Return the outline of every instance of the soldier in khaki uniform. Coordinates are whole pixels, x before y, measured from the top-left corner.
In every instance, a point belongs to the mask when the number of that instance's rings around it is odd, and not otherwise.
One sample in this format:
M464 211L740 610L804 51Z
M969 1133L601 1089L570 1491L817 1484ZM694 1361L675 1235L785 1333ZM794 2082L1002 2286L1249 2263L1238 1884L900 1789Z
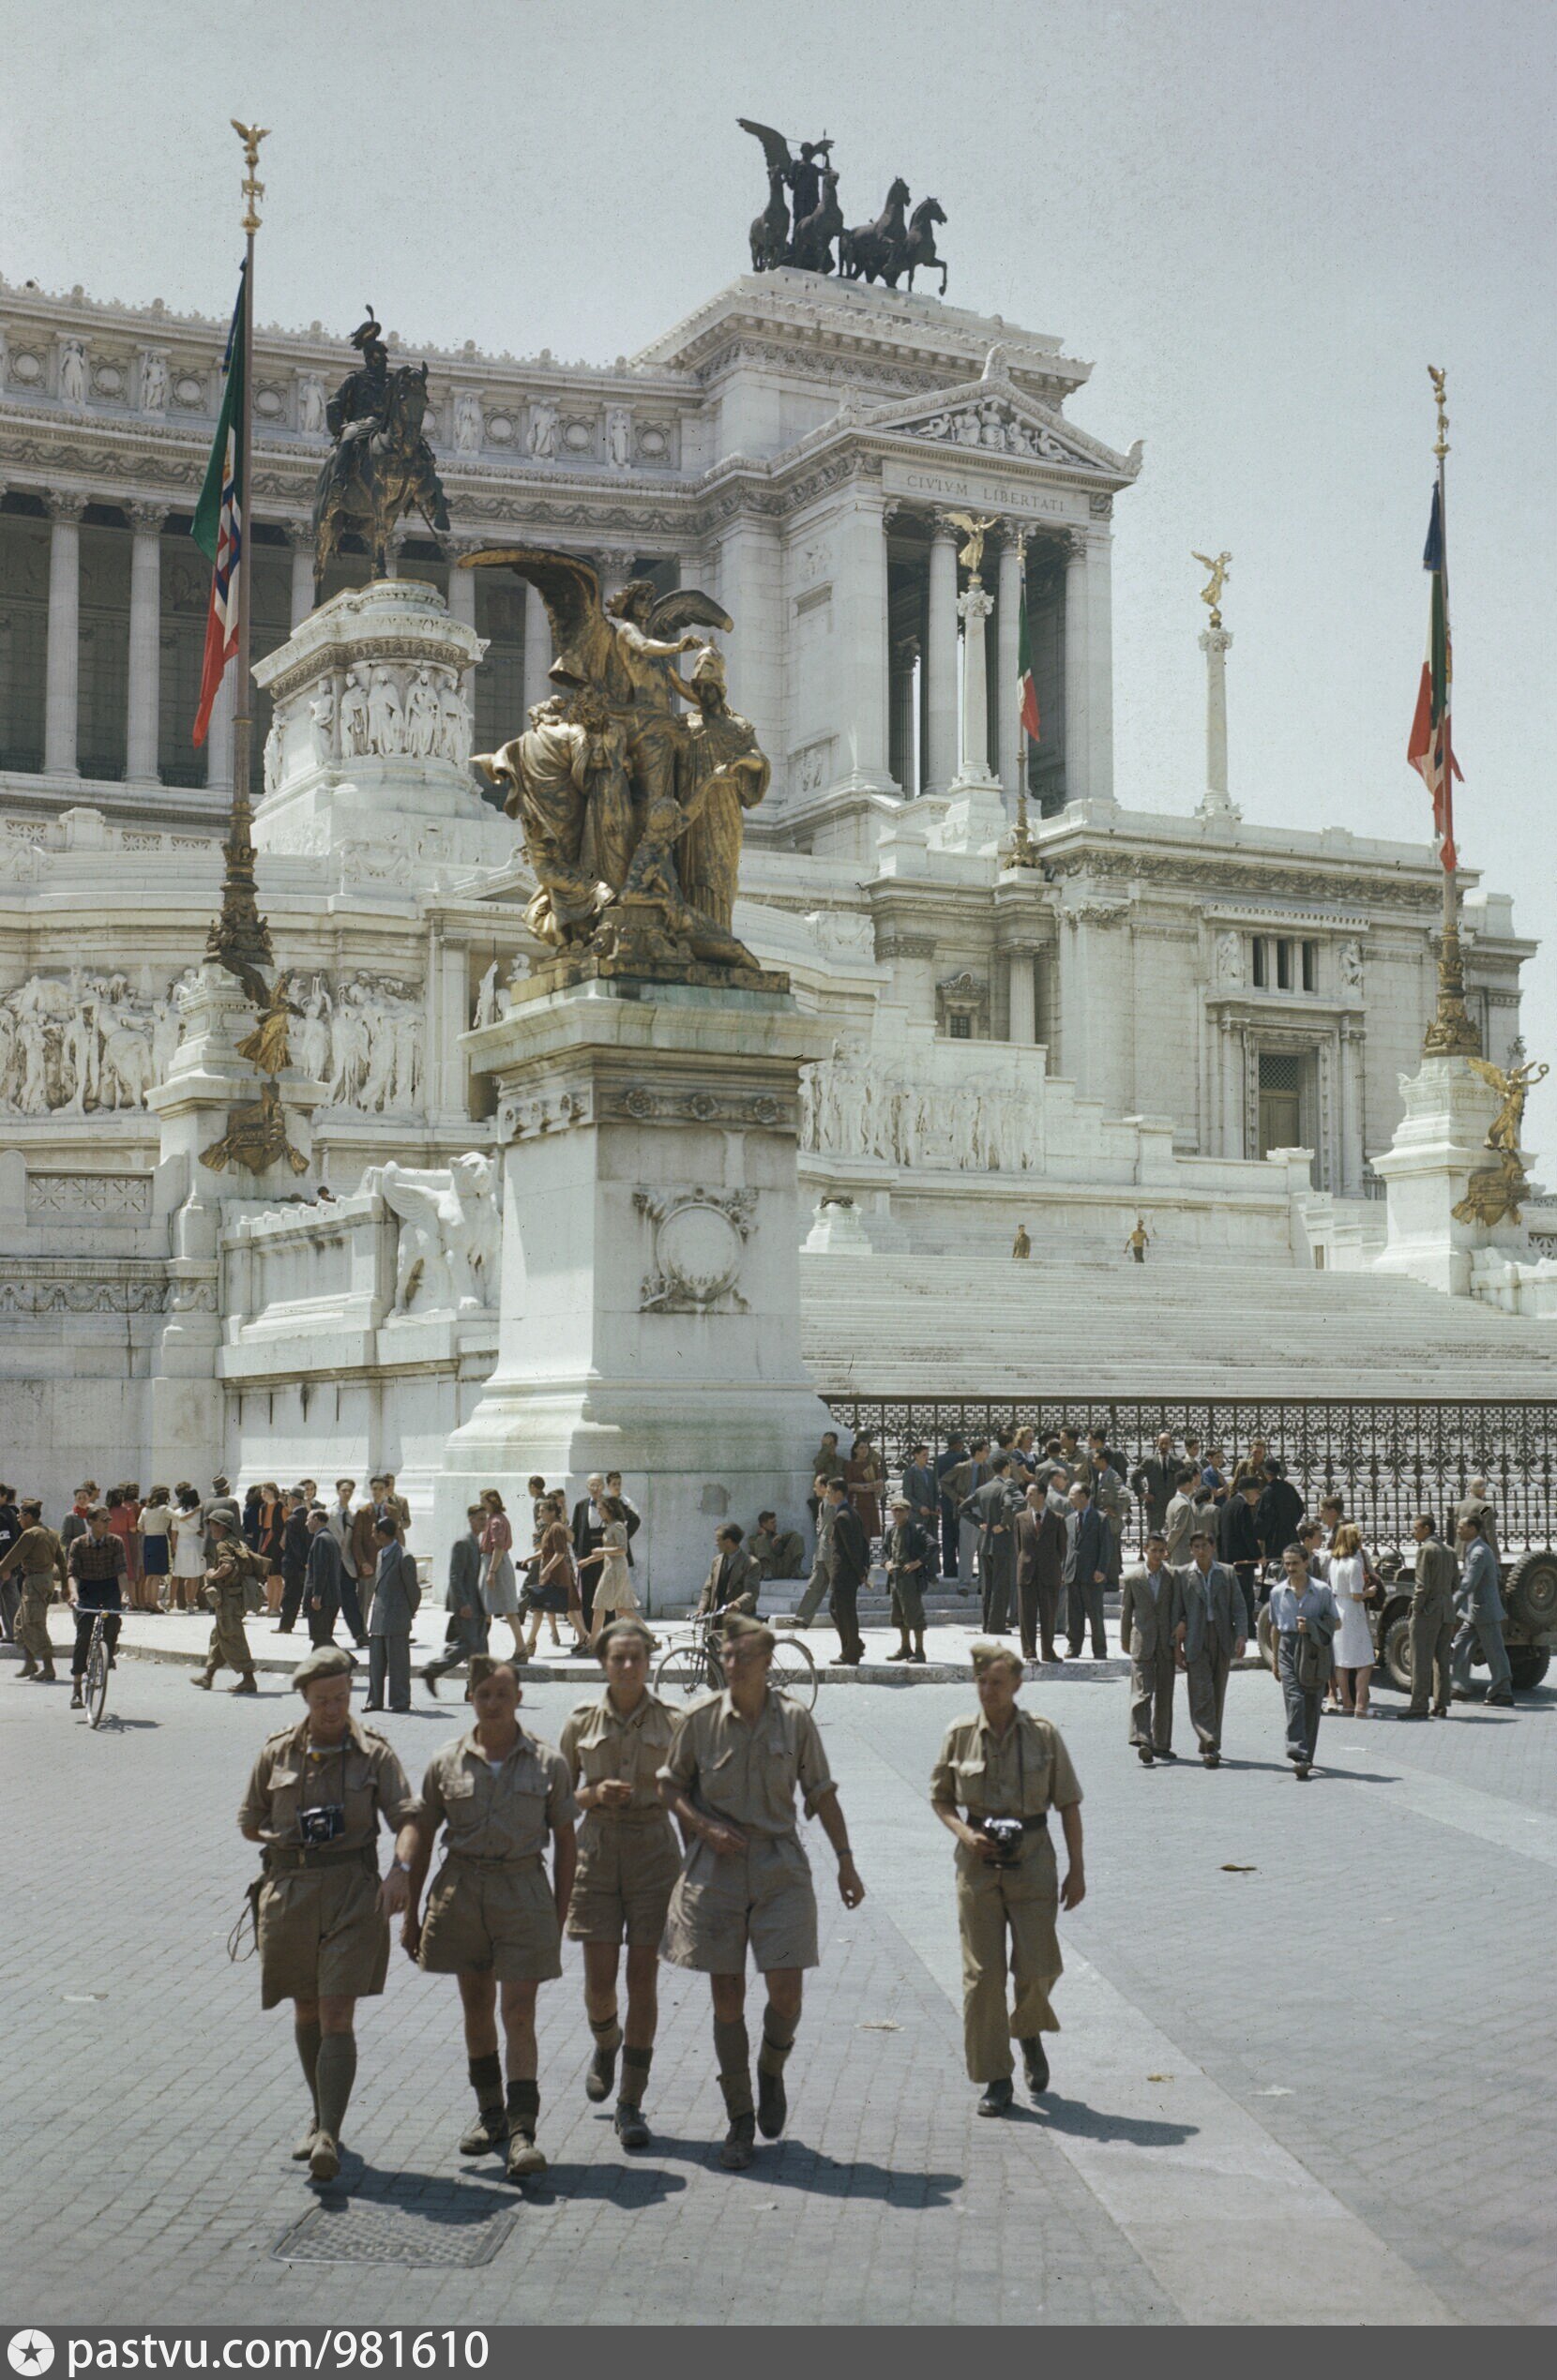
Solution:
M514 1664L478 1655L471 1659L469 1694L476 1726L434 1754L426 1772L401 1942L427 1972L457 1975L462 2007L469 2075L477 2101L477 2121L459 2144L461 2155L476 2156L507 2143L506 2177L514 2182L545 2170L547 2160L535 2143L539 2105L535 2010L539 1982L561 1976L561 1928L574 1880L576 1803L563 1757L518 1724L521 1689ZM419 1917L420 1894L440 1824L445 1828L444 1859ZM506 2102L497 2031L499 1988L506 2055ZM549 1837L554 1856L550 1885L542 1860Z
M352 1658L334 1647L318 1649L297 1664L293 1680L308 1706L303 1722L266 1740L239 1808L243 1836L265 1846L264 1875L255 1903L264 2008L293 1998L296 2045L313 2102L312 2118L295 2155L319 2182L332 2180L340 2170L341 2127L356 2071L355 2000L383 1993L389 1954L388 1917L406 1908L418 1807L398 1758L383 1736L361 1727L351 1712ZM381 1820L397 1830L395 1861L381 1887L376 1845Z
M954 1724L947 1731L931 1776L931 1801L936 1814L956 1838L957 1906L963 1957L965 2049L969 2077L984 2086L977 2112L990 2117L1005 2114L1012 2102L1012 2037L1021 2047L1029 2087L1035 2099L1049 2086L1049 2066L1039 2035L1059 2028L1050 1994L1063 1968L1055 1921L1058 1906L1073 1910L1084 1897L1081 1789L1064 1742L1051 1724L1016 1707L1023 1668L1016 1652L987 1642L971 1650L980 1713ZM1050 1810L1058 1810L1066 1843L1068 1870L1062 1889L1048 1824ZM1021 1834L1005 1846L987 1831L988 1820L1019 1821ZM1006 2006L1007 1934L1017 2000L1008 2016Z
M225 1665L238 1671L238 1683L229 1691L234 1694L256 1694L258 1690L244 1622L247 1554L233 1522L220 1512L207 1514L207 1527L215 1540L216 1551L205 1575L205 1593L215 1616L205 1668L190 1676L189 1683L210 1692L216 1672Z
M603 2102L612 2089L618 2050L622 2056L622 2078L613 2124L624 2147L647 2147L651 2135L641 2112L658 2023L657 1967L668 1906L681 1863L680 1845L658 1796L657 1778L673 1741L678 1716L647 1689L654 1639L642 1620L626 1617L608 1625L597 1649L607 1682L602 1695L578 1705L561 1730L560 1746L583 1818L566 1932L583 1946L585 2006L596 2046L584 2087L591 2101ZM618 2018L617 1978L620 1946L626 1942L627 2011L625 2031Z
M817 1815L838 1858L838 1885L845 1907L855 1908L866 1895L814 1719L767 1685L775 1637L763 1624L736 1614L726 1622L722 1651L726 1690L692 1706L659 1772L661 1795L688 1836L688 1849L670 1904L663 1951L674 1964L710 1975L718 2071L730 2122L719 2161L730 2171L750 2164L757 2123L767 2139L778 2136L788 2113L783 2074L801 2013L803 1970L819 1965L816 1902L807 1858L796 1832L794 1795L798 1785L808 1815ZM767 1986L755 2113L744 2010L748 1946Z
M40 1503L27 1500L18 1510L23 1531L0 1564L0 1578L19 1571L22 1579L21 1599L15 1625L16 1640L25 1657L18 1676L44 1682L55 1682L53 1649L48 1628L48 1612L57 1586L64 1586L65 1556L60 1538L42 1523Z

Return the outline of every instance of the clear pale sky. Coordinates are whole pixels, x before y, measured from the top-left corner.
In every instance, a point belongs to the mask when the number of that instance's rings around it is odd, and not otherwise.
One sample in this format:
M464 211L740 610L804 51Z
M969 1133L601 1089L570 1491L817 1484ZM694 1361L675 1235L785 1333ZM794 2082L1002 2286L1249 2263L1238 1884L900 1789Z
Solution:
M846 218L873 217L895 172L945 208L951 299L1059 336L1097 369L1073 416L1120 448L1145 438L1144 474L1115 511L1117 787L1127 804L1188 811L1202 788L1203 685L1194 547L1235 555L1227 596L1232 789L1247 818L1427 839L1426 794L1402 758L1428 619L1421 559L1432 461L1428 362L1447 366L1460 851L1534 937L1551 929L1554 455L1557 14L1547 0L1407 5L1398 0L1226 0L1106 7L1084 0L798 0L626 6L622 0L377 0L372 8L244 0L0 0L0 273L54 289L225 313L239 252L235 114L273 126L256 294L262 320L349 330L369 298L405 339L608 361L650 339L747 264L746 227L764 195L759 152L733 120L749 113L796 137L834 134ZM1525 1039L1557 1065L1557 936L1526 975ZM1557 1076L1531 1107L1531 1139L1557 1173Z

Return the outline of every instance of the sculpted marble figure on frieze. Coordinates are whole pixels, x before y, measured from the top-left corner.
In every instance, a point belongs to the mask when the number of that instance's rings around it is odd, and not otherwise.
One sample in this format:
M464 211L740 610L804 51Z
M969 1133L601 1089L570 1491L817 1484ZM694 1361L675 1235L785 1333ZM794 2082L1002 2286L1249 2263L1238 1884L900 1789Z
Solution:
M508 566L538 590L548 611L556 654L549 674L558 693L531 710L528 729L475 764L506 791L506 813L518 820L538 886L526 913L530 930L553 951L606 961L617 972L646 964L661 973L698 967L752 972L757 964L732 931L744 813L763 798L771 772L749 723L729 706L722 656L695 631L733 626L723 609L694 588L660 595L649 580L634 580L604 604L594 566L578 555L528 547L504 547L467 556L467 566ZM671 665L688 652L697 657L686 680Z

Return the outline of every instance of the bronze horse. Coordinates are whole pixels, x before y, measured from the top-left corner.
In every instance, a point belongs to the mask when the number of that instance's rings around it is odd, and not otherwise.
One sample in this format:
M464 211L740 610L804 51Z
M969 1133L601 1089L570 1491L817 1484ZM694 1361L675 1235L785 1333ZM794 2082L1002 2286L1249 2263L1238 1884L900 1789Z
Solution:
M913 291L915 269L939 267L942 277L940 295L945 295L947 266L935 249L934 226L945 224L946 218L936 199L925 198L914 210L908 225L905 247L908 290ZM888 286L896 287L897 274L895 269L885 276Z
M348 531L363 535L371 555L370 577L376 580L387 577L387 546L394 526L413 508L420 512L439 542L451 527L445 496L423 429L428 404L428 375L426 364L400 367L389 375L382 423L355 425L362 434L342 437L321 471L313 510L315 544L314 589L317 599L327 562Z
M756 272L774 269L786 262L790 234L789 207L784 194L785 176L782 169L775 167L769 172L769 198L764 211L752 220L749 233L752 268Z
M884 209L874 223L845 230L839 239L839 270L845 277L873 282L879 276L890 288L907 262L905 216L910 197L909 186L899 176L890 186Z
M843 218L837 200L838 172L829 168L822 173L822 197L816 209L794 224L791 261L795 266L826 275L835 270L830 244L844 232Z

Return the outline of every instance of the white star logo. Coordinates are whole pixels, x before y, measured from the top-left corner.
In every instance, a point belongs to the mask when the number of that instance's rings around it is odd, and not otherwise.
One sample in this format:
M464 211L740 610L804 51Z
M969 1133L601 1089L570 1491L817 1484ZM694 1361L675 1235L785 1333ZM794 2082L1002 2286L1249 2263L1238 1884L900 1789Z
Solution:
M22 2375L42 2375L48 2372L54 2359L54 2348L50 2339L40 2330L33 2328L14 2332L8 2342L8 2357L12 2371Z

